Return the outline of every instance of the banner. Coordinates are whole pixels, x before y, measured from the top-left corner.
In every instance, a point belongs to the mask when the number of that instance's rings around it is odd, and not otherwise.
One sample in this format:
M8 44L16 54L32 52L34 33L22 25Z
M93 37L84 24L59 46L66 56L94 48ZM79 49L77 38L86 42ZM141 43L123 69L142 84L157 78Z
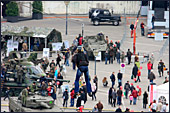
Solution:
M43 48L43 57L45 57L49 58L49 48Z
M52 49L53 51L57 51L61 49L62 45L62 43L52 43Z
M8 47L7 50L7 57L8 57L10 52L15 50L14 49L13 47Z
M69 41L64 41L65 48L69 48Z
M8 40L7 43L7 47L9 48L13 48L13 40Z
M125 63L121 63L120 68L121 73L125 73Z

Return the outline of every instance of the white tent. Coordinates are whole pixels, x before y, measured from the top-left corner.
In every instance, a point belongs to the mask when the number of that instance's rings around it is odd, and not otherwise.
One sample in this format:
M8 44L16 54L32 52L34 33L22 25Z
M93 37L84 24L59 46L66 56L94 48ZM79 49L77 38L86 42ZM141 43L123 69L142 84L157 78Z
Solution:
M169 112L169 82L158 86L157 87L157 103L160 99L163 103L168 103L167 111L168 110Z

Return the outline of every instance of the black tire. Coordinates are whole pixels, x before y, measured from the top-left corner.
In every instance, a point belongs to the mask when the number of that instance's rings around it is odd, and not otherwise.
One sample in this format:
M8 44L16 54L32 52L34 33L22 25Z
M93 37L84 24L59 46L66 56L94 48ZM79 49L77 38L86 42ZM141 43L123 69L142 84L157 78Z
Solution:
M119 24L119 21L113 21L113 25L116 26L120 25Z
M93 25L98 26L100 24L99 20L94 20L93 23Z

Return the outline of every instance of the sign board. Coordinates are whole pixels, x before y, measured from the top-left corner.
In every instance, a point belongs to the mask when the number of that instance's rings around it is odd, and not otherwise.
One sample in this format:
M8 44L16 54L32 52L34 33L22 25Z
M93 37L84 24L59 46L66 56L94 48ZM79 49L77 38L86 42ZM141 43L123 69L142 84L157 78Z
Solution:
M121 63L120 68L121 73L125 73L125 63Z
M149 103L154 102L152 101L157 99L157 91L156 84L155 83L151 83L149 87Z
M100 60L101 62L101 51L100 53L99 51L98 56L96 56L96 60Z
M14 49L13 47L8 47L7 50L7 57L8 57L10 52L15 50Z
M62 43L52 43L52 49L53 51L57 51L60 50L61 46L62 48Z
M163 33L155 33L155 41L163 41Z
M43 48L43 57L45 57L49 58L49 48Z
M65 48L69 48L69 41L64 41Z
M7 42L7 46L8 48L12 48L13 46L13 40L8 40Z
M19 45L17 41L14 41L13 44L13 48L18 50L18 45Z

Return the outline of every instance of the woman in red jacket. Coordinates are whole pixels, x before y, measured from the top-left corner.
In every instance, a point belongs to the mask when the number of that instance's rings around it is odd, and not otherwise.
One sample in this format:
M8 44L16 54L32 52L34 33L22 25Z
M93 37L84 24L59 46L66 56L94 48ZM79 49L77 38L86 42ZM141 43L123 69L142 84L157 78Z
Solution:
M149 62L147 63L148 73L148 77L151 71L152 67L152 65L150 59Z

